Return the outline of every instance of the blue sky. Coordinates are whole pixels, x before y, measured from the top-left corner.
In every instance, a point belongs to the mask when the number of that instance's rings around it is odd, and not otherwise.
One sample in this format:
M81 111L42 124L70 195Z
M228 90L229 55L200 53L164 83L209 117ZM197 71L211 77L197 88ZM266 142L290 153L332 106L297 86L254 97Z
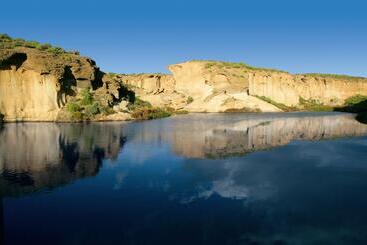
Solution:
M46 42L72 50L79 50L83 55L92 57L103 70L122 73L143 72L167 72L166 65L193 59L205 59L244 62L257 66L277 68L295 73L312 72L348 74L367 77L367 1L357 0L341 1L317 0L254 0L250 1L242 0L211 1L189 0L150 0L120 1L106 0L102 1L92 0L85 1L69 0L20 0L16 1L1 1L0 32L16 37Z

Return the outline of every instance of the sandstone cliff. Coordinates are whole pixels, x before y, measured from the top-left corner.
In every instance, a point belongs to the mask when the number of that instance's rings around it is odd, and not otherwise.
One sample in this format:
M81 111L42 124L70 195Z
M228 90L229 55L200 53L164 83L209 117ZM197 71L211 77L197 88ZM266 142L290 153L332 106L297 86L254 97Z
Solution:
M316 74L299 74L293 75L287 72L270 69L253 67L240 63L235 63L211 61L190 61L184 63L172 65L168 67L173 75L146 74L122 76L122 81L132 86L139 96L155 104L169 106L186 110L192 112L215 112L238 111L253 111L274 112L284 110L284 107L290 107L294 110L306 109L304 104L313 104L331 107L342 106L347 98L360 94L367 95L367 78L334 75Z
M36 43L39 46L32 46L34 43L16 39L12 39L5 35L0 35L0 113L3 114L6 121L45 121L70 120L68 113L65 112L65 106L67 102L78 95L80 91L84 89L89 90L93 93L101 106L110 106L121 101L121 84L99 70L94 61L88 58L80 56L77 52L67 52L62 49Z
M0 35L0 120L11 121L46 121L101 120L125 120L134 118L142 118L148 113L155 113L159 116L167 116L160 108L165 108L170 111L207 112L273 112L293 110L312 110L314 105L328 109L343 105L348 98L358 95L367 95L367 78L319 74L291 74L283 71L252 67L245 64L214 61L192 61L168 66L171 74L106 74L99 70L94 61L89 58L80 56L77 52L69 52L51 45L10 38L6 35ZM134 114L137 106L131 106L136 97L146 102L141 110ZM149 104L153 105L148 109L144 108ZM157 118L155 116L144 118Z

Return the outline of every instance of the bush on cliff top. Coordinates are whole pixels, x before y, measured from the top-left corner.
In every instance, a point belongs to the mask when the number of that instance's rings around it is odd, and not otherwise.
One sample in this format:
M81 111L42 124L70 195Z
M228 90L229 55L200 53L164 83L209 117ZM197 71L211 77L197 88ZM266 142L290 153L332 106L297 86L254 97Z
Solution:
M209 69L217 67L218 68L224 68L231 69L229 68L238 69L250 70L259 71L280 72L284 73L288 73L288 72L276 69L267 68L257 67L251 66L245 63L241 62L232 62L214 61L207 61L205 68Z
M333 74L315 73L307 73L303 74L298 74L296 75L300 75L308 77L312 77L317 78L317 77L326 78L338 79L351 80L360 80L362 79L367 80L367 78L363 77L354 76L339 74Z
M69 53L63 49L59 47L52 46L52 45L48 43L42 44L38 42L34 41L29 41L19 38L14 39L9 36L10 35L4 34L0 34L0 48L7 49L12 49L18 47L22 47L36 49L43 51L46 51L54 54L58 54Z

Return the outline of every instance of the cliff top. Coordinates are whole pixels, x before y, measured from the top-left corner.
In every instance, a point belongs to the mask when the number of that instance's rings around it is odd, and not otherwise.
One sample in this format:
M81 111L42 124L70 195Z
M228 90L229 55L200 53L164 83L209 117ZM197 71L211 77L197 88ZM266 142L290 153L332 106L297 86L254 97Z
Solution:
M56 47L49 44L43 44L33 41L28 41L19 38L15 39L5 34L0 34L0 68L6 68L15 65L17 69L22 66L22 67L34 70L43 74L52 74L61 77L65 72L65 70L71 70L76 79L94 80L95 73L98 68L93 60L87 57L80 56L78 52L74 51L69 52L59 47Z
M315 73L293 74L289 73L289 72L277 69L258 67L252 66L242 62L231 62L208 60L193 60L182 63L173 65L171 66L186 64L197 64L202 66L206 69L210 71L214 71L227 72L231 73L235 75L238 74L242 74L248 72L254 72L275 73L291 75L307 77L318 79L328 79L326 78L344 80L362 81L367 82L367 77L362 77L354 76L339 74L331 74Z
M17 63L26 65L28 64L24 62L28 59L32 64L32 68L37 70L42 73L46 74L50 73L56 75L63 74L66 66L72 68L74 74L77 74L77 78L83 79L94 80L94 70L98 68L93 60L87 57L83 57L76 51L67 51L62 48L53 46L47 43L43 44L33 41L29 41L19 38L14 39L6 34L0 34L0 68L7 65L11 61L17 60ZM184 63L198 64L210 72L218 71L231 74L240 77L245 73L250 72L256 72L275 73L315 78L316 79L334 79L360 81L367 82L367 78L361 77L337 74L323 74L317 73L291 74L288 72L276 69L251 66L245 63L239 62L229 62L209 60L193 60ZM141 74L119 74L125 76L162 76L167 75L162 73L150 74L139 73Z

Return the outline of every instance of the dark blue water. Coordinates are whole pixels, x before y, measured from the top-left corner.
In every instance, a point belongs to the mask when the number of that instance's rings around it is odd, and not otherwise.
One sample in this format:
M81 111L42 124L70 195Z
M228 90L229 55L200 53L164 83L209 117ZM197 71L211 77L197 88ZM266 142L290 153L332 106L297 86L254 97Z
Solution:
M367 244L367 125L358 123L350 114L327 114L296 113L292 114L209 114L187 115L154 121L123 123L60 124L48 123L29 123L5 124L0 131L0 151L1 237L5 244Z

